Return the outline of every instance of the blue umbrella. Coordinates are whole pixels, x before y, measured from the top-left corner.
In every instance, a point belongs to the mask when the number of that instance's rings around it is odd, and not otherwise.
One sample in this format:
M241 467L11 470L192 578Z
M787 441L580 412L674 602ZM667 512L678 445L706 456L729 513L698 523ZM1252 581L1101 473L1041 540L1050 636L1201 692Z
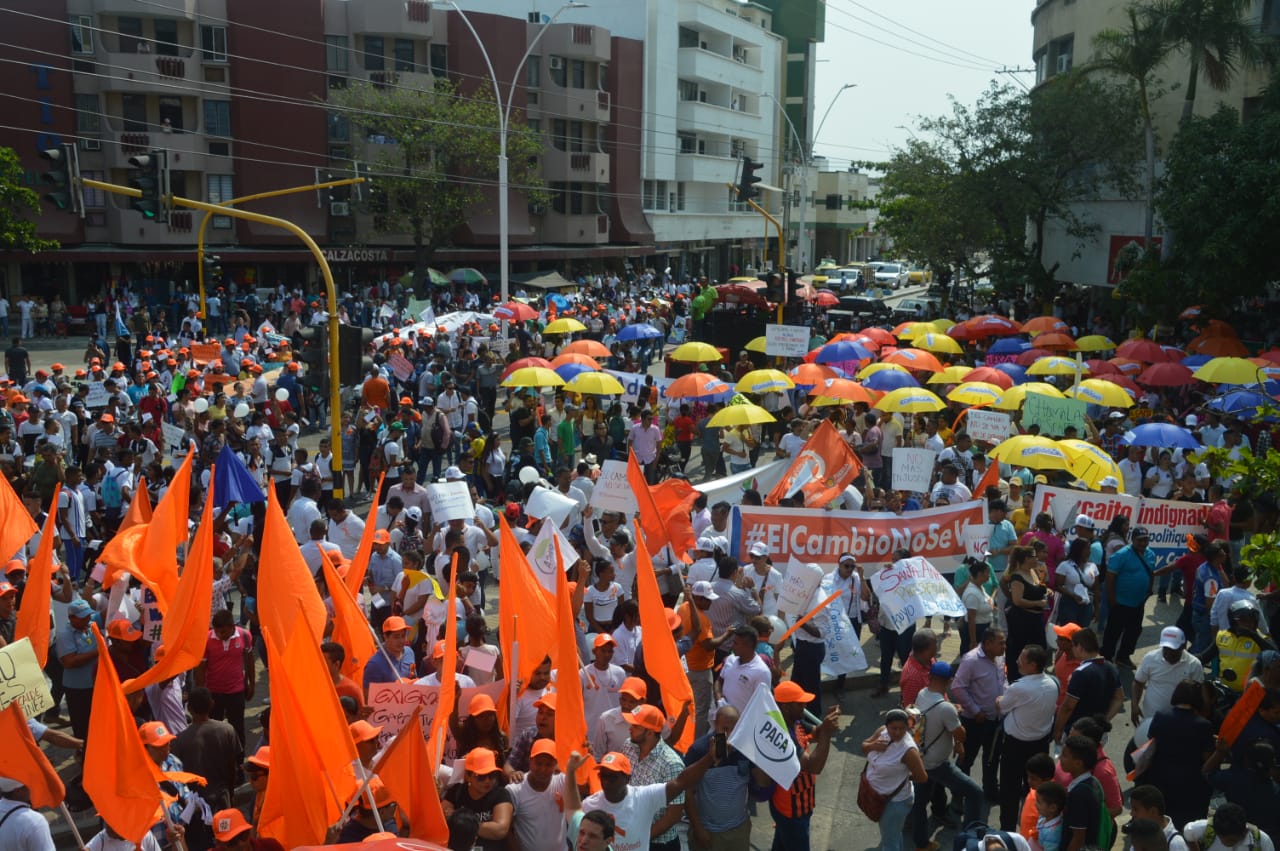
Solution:
M628 325L620 330L617 336L617 340L621 342L628 342L637 340L661 338L663 336L661 331L651 325L644 323Z
M905 387L920 387L919 382L908 372L897 370L884 369L871 374L861 381L862 386L878 391L885 392Z
M1024 383L1028 380L1025 367L1020 366L1015 363L1009 362L994 365L994 368L1010 376L1016 385Z
M873 353L852 340L845 340L827 344L820 349L814 361L820 364L837 363L870 359Z
M1032 343L1016 337L1006 337L998 340L989 347L988 352L992 354L1020 354L1032 348Z
M224 446L216 460L214 486L216 507L223 511L230 502L245 503L261 502L266 500L266 496L248 470L241 458L228 446Z
M1181 364L1193 370L1197 369L1212 359L1212 356L1200 354L1187 356L1181 359Z
M578 375L585 372L593 372L598 370L586 364L576 363L567 363L553 369L566 383L570 381Z
M556 305L558 310L563 310L569 307L570 303L568 299L562 295L553 293L547 297L547 301L552 304Z
M1194 450L1202 448L1198 440L1185 428L1169 423L1148 423L1137 426L1123 435L1120 442L1126 445L1152 447L1167 449L1180 448Z
M1209 409L1231 414L1254 411L1264 403L1275 403L1272 399L1258 392L1249 390L1233 390L1210 400L1205 404Z

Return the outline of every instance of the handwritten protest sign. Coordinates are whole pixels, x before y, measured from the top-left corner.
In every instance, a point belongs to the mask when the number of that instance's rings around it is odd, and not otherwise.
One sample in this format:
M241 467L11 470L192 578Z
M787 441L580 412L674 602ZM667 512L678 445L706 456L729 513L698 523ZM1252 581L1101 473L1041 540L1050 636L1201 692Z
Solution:
M969 408L965 417L964 428L974 441L998 444L1010 436L1010 418L1008 414L998 411L992 411ZM896 459L897 449L893 455Z
M423 707L419 716L424 739L428 733L439 701L439 687L404 683L380 683L369 686L368 705L372 711L367 720L373 725L383 727L379 737L379 747L385 746L405 725L416 706ZM458 690L457 706L460 719L465 718L472 698L478 694L487 694L497 703L502 702L506 683L503 679L480 686ZM451 754L452 746L451 741L447 752Z
M812 621L818 626L826 646L826 651L821 667L823 676L832 677L865 671L869 666L848 614L850 604L856 612L860 601L846 600L843 596L821 610ZM827 574L815 598L815 605L821 604L833 591L834 574Z
M1151 536L1149 547L1155 558L1157 567L1166 566L1187 552L1186 540L1188 535L1202 532L1210 505L1190 502L1132 497L1125 494L1105 494L1044 485L1038 485L1031 505L1033 512L1047 511L1053 515L1056 528L1069 529L1077 515L1084 514L1093 519L1097 529L1102 530L1118 515L1130 516L1132 526L1143 526L1149 529Z
M806 326L799 326L768 324L766 328L766 342L765 351L767 355L785 357L804 357L809 351L810 328Z
M937 453L932 450L900 447L893 451L892 480L892 490L920 493L928 492Z
M166 449L173 451L185 448L185 430L180 426L165 422L161 422L161 426Z
M605 460L601 466L600 474L594 485L589 504L598 511L622 512L626 518L632 517L637 510L636 496L627 479L627 462L618 460Z
M1068 427L1073 427L1082 435L1085 431L1085 423L1087 403L1077 399L1066 398L1060 399L1037 393L1030 392L1026 394L1021 421L1023 426L1038 425L1042 435L1056 437L1064 435Z
M811 601L817 588L821 584L824 574L820 566L811 567L808 563L800 562L793 556L788 563L785 575L780 586L776 589L778 596L777 606L779 611L795 616L802 616L812 609Z
M971 526L965 529L965 543L967 555L976 559L984 559L989 547L989 540L990 528L986 526Z
M475 516L475 510L467 483L463 481L441 483L432 483L427 486L427 498L433 521L437 523L455 519L472 520Z
M98 381L87 384L89 389L85 401L86 407L91 408L104 407L109 403L110 395L104 383L106 382Z
M892 624L894 630L900 632L920 618L935 615L962 617L966 614L966 607L949 583L928 560L917 556L894 562L891 566L871 575L869 580L880 602L881 609Z
M32 648L30 638L24 638L0 648L0 710L15 702L19 703L26 717L35 718L55 705L43 672Z
M409 360L399 353L394 353L388 358L388 362L396 378L401 381L407 381L413 376L414 370L413 364Z

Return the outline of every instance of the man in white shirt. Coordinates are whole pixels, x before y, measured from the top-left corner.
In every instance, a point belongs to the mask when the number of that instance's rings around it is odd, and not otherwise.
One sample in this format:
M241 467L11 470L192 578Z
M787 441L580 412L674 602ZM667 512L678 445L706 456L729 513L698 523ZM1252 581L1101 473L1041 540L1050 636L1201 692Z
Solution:
M946 694L954 674L954 668L946 661L936 661L930 667L928 685L918 693L914 704L925 730L921 748L921 757L929 776L925 784L916 784L914 806L908 821L918 848L929 847L930 838L927 809L933 798L933 790L939 783L953 794L953 810L964 810L964 824L980 820L984 797L980 784L961 771L952 759L953 751L963 753L966 731L961 722L957 708L947 700Z
M0 841L0 847L25 851L54 851L55 847L48 822L42 814L32 809L30 805L30 790L19 781L5 777L0 777ZM11 742L9 747L17 747Z
M808 439L803 435L805 423L803 419L795 418L790 421L790 431L779 440L775 457L795 459L799 455Z
M341 556L342 552L338 545L324 539L328 529L328 521L321 517L313 520L309 528L309 540L300 546L300 551L313 576L318 574L322 566L323 552L328 552Z
M1050 661L1047 651L1038 645L1027 645L1016 660L1020 679L1008 685L1003 694L996 698L996 707L1002 717L1002 724L1005 736L999 763L999 793L1002 831L1017 830L1019 805L1021 801L1026 762L1033 754L1048 752L1054 724L1060 687L1054 678L1044 672Z
M450 427L456 435L460 433L463 425L463 405L462 400L455 387L454 381L450 379L446 382L444 391L437 396L436 403L438 410L445 415ZM449 462L453 463L456 459L459 440L450 441L447 453Z
M328 526L328 540L338 546L345 558L350 559L354 557L363 533L364 522L352 512L347 509L340 499L332 499L326 508L329 521Z
M566 774L557 771L557 754L555 742L550 739L539 739L534 742L530 752L529 770L521 782L507 787L514 804L512 829L523 851L562 851L567 847L566 824L562 810Z
M304 479L300 486L300 494L291 502L285 519L293 532L297 543L301 546L310 540L311 524L316 520L323 519L317 502L320 496L320 483L313 479Z
M901 446L904 427L901 415L885 411L881 415L880 427L882 435L881 446L881 453L883 464L883 471L886 482L892 483L892 464L893 452L896 447Z
M628 443L635 453L638 463L644 468L646 477L650 484L656 484L657 469L656 465L659 442L661 438L661 429L655 424L652 411L645 409L641 414L641 420L637 425L633 426L628 436Z
M759 684L772 686L772 671L756 652L758 637L756 630L749 626L740 626L733 629L732 654L726 657L715 685L717 705L721 699L742 713Z
M1123 482L1123 492L1134 497L1142 497L1143 471L1142 463L1143 447L1129 446L1126 457L1118 462L1118 466L1121 470Z
M593 643L593 662L581 669L580 676L584 697L584 707L589 737L594 739L601 716L607 711L620 705L619 692L627 676L625 671L613 662L616 643L612 636L606 633L599 633Z
M1203 683L1204 675L1203 664L1193 655L1186 650L1185 633L1175 625L1162 629L1158 647L1148 652L1140 661L1135 673L1131 705L1131 721L1136 728L1143 717L1150 718L1160 711L1170 709L1173 692L1177 685L1185 679Z

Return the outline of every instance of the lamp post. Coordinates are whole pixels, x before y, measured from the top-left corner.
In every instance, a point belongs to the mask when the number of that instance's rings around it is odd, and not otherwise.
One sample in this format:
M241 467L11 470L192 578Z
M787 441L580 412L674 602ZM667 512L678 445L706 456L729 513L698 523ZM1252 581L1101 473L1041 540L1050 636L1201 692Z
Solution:
M435 6L453 8L474 38L487 67L494 90L494 96L498 112L499 133L498 184L499 205L500 299L505 304L509 299L509 188L507 144L510 117L517 83L524 66L540 39L561 14L570 9L586 8L588 4L573 0L561 6L543 25L526 48L515 69L505 104L492 61L483 42L474 26L455 0L436 0ZM508 321L502 320L504 337Z
M808 173L811 167L812 145L805 145L782 103L770 92L763 93L777 106L788 126L799 153L802 168L801 183L801 199L799 228L800 232L797 241L798 260L802 263L806 255L807 231L807 213L809 204L808 191ZM857 83L846 83L833 95L813 137L815 142L836 102L844 91L857 87ZM802 268L797 272L804 272ZM814 258L810 257L810 263Z

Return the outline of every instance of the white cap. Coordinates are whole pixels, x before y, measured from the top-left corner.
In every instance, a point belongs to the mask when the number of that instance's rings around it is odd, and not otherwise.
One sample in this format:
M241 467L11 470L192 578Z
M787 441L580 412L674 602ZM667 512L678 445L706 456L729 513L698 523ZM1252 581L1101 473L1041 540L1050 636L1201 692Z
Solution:
M435 402L433 398L429 396L426 396L419 400L419 404L425 407L434 406Z
M1119 420L1124 418L1125 414L1119 411L1114 411L1109 414L1109 418L1113 420Z
M1099 483L1099 487L1119 487L1119 481L1113 476L1105 476Z
M5 794L13 792L25 786L21 781L7 777L0 777L0 794Z
M455 481L465 479L465 476L458 466L449 466L444 472L444 477L446 481Z
M1183 630L1175 626L1171 626L1163 629L1160 635L1160 639L1159 643L1161 647L1171 649L1180 650L1184 648L1186 641Z
M1193 427L1197 426L1199 421L1197 416L1193 414L1188 414L1185 418L1185 425L1188 427Z
M1079 514L1075 519L1074 526L1094 530L1096 527L1094 521L1092 518L1084 514Z
M714 592L712 585L709 581L702 580L694 583L692 587L692 592L693 596L702 598L713 601L719 598L719 595Z
M715 547L726 553L729 552L730 548L729 539L725 536L721 535L712 537Z
M700 551L709 552L713 552L716 546L714 537L705 535L698 538L695 544L695 549Z
M750 545L749 554L753 557L760 557L767 556L771 553L769 548L765 543L758 541Z

